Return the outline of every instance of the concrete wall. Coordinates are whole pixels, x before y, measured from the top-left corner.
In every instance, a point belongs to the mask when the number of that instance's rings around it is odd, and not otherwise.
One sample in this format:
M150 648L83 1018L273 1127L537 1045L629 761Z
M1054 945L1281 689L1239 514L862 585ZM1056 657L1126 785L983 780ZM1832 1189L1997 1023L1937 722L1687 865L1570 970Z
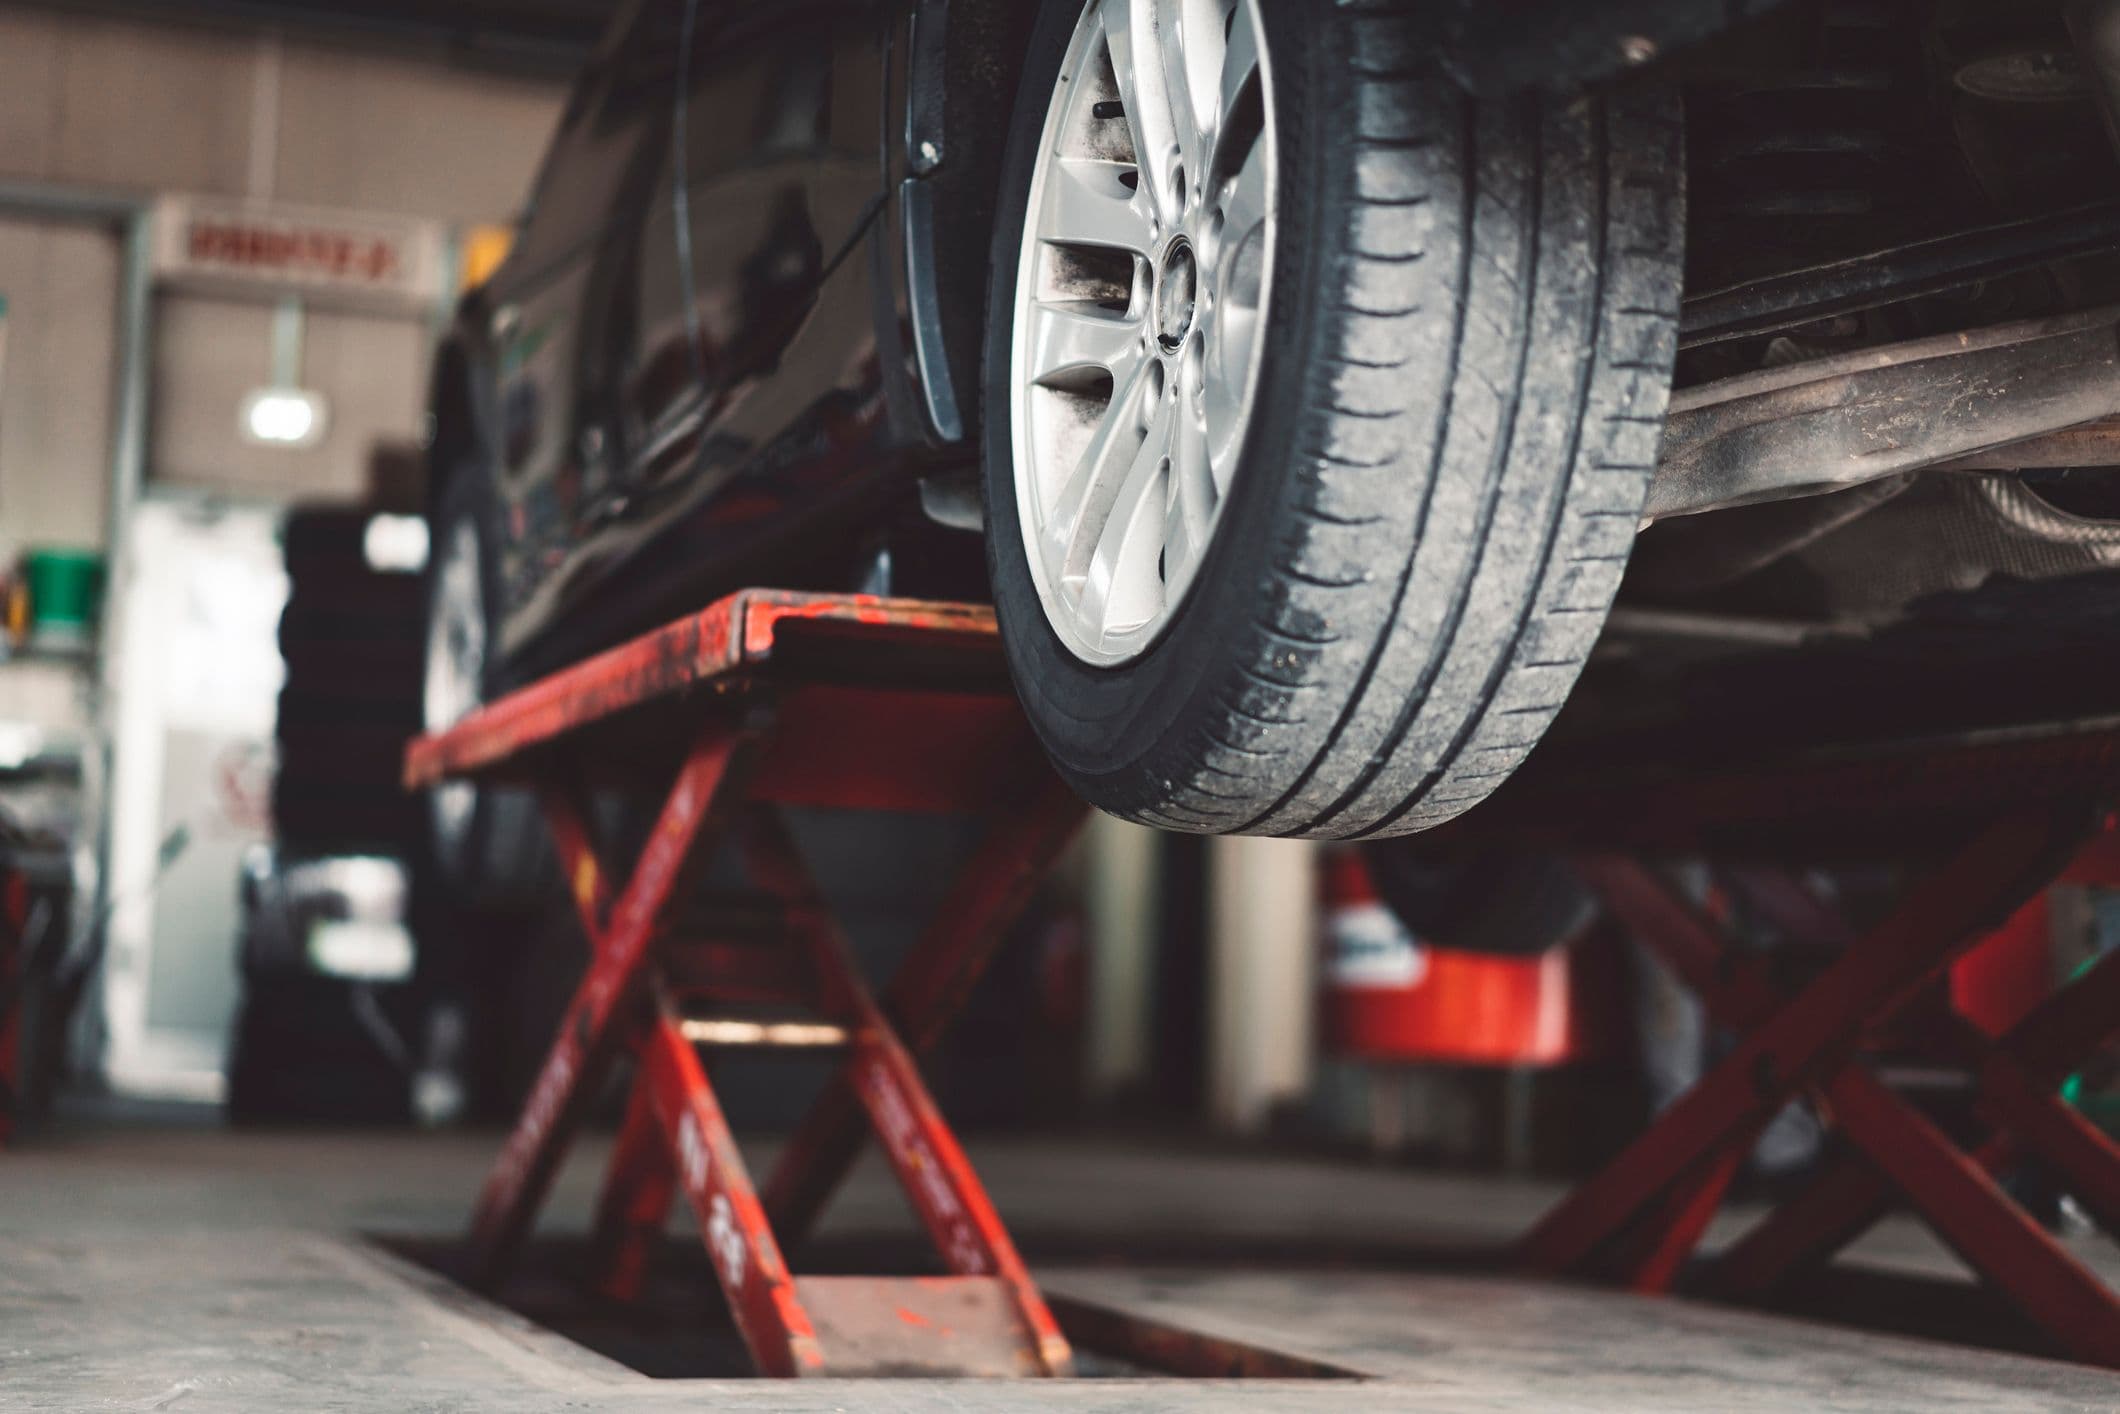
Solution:
M0 182L205 193L421 216L459 225L508 220L520 206L565 94L564 83L465 71L417 55L311 43L262 33L74 15L0 4ZM148 477L163 483L266 498L360 495L372 444L418 437L431 326L426 320L314 311L309 320L303 381L324 391L332 406L331 434L310 452L250 448L237 438L237 400L270 373L269 307L186 294L158 297ZM0 369L0 557L31 541L99 542L107 478L112 341L119 263L116 239L102 231L40 223L0 210L0 291L11 305L5 367Z
M362 499L368 485L370 452L380 444L416 444L426 401L430 332L423 320L317 309L306 315L301 383L327 395L329 430L316 448L293 450L249 444L238 433L238 408L244 395L269 381L272 306L191 295L164 296L158 302L150 424L150 482L268 499Z
M116 333L113 311L121 261L117 235L92 228L46 225L11 219L0 211L0 294L7 302L4 352L0 352L0 557L10 558L25 543L99 544L101 539L112 424ZM6 119L0 116L0 140L4 140Z
M563 97L563 84L471 72L395 52L372 53L223 29L166 26L0 5L0 176L126 188L269 196L288 201L380 209L462 222L503 220L515 212Z

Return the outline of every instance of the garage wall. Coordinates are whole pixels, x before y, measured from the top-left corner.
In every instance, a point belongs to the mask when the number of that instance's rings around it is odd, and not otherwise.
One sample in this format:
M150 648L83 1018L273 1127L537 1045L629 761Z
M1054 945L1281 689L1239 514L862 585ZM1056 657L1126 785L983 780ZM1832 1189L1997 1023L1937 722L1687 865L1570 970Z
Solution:
M0 176L137 189L273 196L281 200L380 209L461 222L503 220L515 213L564 96L564 84L462 70L411 55L328 46L255 33L62 14L0 5Z
M0 181L158 193L193 192L425 217L457 226L509 220L520 206L565 95L564 82L467 71L419 55L287 39L271 34L14 8L0 0ZM269 306L173 293L158 297L148 477L165 484L279 499L360 495L372 446L419 435L431 321L315 310L308 321L304 379L331 400L331 434L313 451L247 447L236 434L237 400L270 374ZM0 556L32 540L100 542L107 479L112 337L119 269L117 241L102 232L24 222L0 212L0 288L12 306L5 368L0 370Z
M94 229L23 222L0 215L0 294L7 298L6 349L0 356L0 558L29 543L98 544L103 534L102 509L108 474L116 335L113 315L121 252L116 235Z
M275 314L271 305L191 296L165 296L158 306L150 421L153 483L261 498L355 500L367 493L370 456L375 447L417 445L425 406L430 334L424 321L313 308L306 317L301 383L328 395L328 433L315 449L293 450L253 445L238 435L238 409L244 394L270 381L270 328Z

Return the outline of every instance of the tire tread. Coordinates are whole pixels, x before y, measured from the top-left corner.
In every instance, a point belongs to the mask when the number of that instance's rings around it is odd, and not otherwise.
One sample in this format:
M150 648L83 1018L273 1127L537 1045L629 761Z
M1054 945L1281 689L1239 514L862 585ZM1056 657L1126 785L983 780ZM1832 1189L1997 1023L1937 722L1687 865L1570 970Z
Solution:
M1676 346L1683 126L1663 94L1477 106L1446 89L1412 54L1404 5L1339 3L1320 51L1345 62L1353 87L1331 98L1352 134L1338 189L1341 287L1326 296L1304 394L1315 448L1264 586L1272 606L1236 663L1236 688L1218 698L1223 720L1199 724L1198 772L1172 780L1160 816L1198 821L1188 829L1360 839L1424 830L1469 808L1514 771L1564 704L1617 590L1653 465ZM1232 749L1255 781L1283 783L1264 809L1228 794ZM1414 246L1406 212L1455 213L1456 222L1428 221ZM1452 358L1432 356L1439 310ZM1545 455L1558 441L1567 471L1555 478ZM1407 395L1438 364L1453 376ZM1572 350L1555 326L1581 330Z

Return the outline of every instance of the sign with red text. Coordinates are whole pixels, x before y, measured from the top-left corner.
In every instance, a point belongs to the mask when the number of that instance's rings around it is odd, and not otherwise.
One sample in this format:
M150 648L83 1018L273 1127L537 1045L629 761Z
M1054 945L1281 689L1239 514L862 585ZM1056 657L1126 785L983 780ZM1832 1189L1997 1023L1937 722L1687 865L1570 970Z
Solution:
M439 223L411 217L345 212L181 194L160 199L155 210L155 270L164 283L206 286L268 299L285 294L348 298L398 305L432 305L447 295L447 234Z

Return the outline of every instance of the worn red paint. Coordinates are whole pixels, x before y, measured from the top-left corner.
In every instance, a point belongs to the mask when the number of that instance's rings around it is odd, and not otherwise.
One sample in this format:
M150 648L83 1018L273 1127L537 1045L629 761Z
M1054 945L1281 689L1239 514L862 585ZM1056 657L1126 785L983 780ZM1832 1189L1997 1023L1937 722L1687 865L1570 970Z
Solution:
M957 1013L1012 920L1020 914L1039 878L1079 830L1086 809L1050 772L1040 772L1008 792L1017 805L995 823L886 990L882 1008L913 1055L930 1051ZM860 1102L844 1073L830 1085L787 1142L764 1191L777 1230L792 1241L808 1231L857 1156L863 1131Z
M945 650L994 665L992 613L976 606L750 591L508 697L407 751L406 780L413 786L496 768L572 779L602 739L590 729L623 711L700 686L697 735L638 860L619 872L597 856L584 810L567 783L540 782L554 839L592 945L592 961L530 1098L479 1199L471 1237L476 1277L497 1282L519 1246L580 1119L581 1106L616 1051L630 1048L641 1064L598 1208L594 1280L610 1296L636 1299L671 1201L685 1196L754 1364L767 1375L818 1374L831 1363L684 1026L679 1006L762 1000L808 1005L852 1038L846 1067L775 1172L775 1190L805 1194L804 1221L832 1190L865 1125L872 1124L957 1281L995 1281L1020 1323L1019 1366L1050 1375L1068 1369L1071 1352L883 1008L873 1000L770 803L782 800L839 807L992 812L994 830L892 987L893 1009L926 1047L961 1006L994 946L1085 813L1051 774L1012 699L997 685L949 692L876 680L875 665L895 650ZM666 918L690 862L728 825L738 825L753 875L784 907L780 936L747 946L739 923L705 943L667 937ZM832 667L839 653L861 656L863 687L834 685ZM878 1280L875 1317L915 1326ZM953 1358L929 1345L907 1362L933 1368ZM781 647L802 638L801 669L782 669ZM564 740L571 749L565 771L539 749ZM925 1339L955 1338L950 1328L928 1324Z
M929 1095L912 1060L858 974L849 948L776 813L755 808L743 818L737 835L752 879L788 906L797 938L806 948L831 1012L855 1038L846 1071L897 1177L950 1271L961 1276L993 1276L1003 1282L1030 1336L1038 1360L1049 1374L1064 1371L1071 1361L1067 1345L963 1150Z
M658 826L618 901L605 913L601 891L594 892L581 912L593 950L590 966L568 1010L516 1126L486 1182L475 1209L471 1243L473 1280L491 1287L503 1277L572 1138L585 1097L593 1091L621 1037L620 1001L639 986L657 921L708 818L699 805L714 796L729 775L745 739L737 731L716 723L702 737L686 760ZM545 812L569 873L590 852L589 835L578 803L556 786L544 794Z
M407 748L403 782L412 789L497 767L523 751L603 721L619 713L697 686L733 686L747 671L765 667L784 633L908 646L949 646L998 655L992 609L977 605L898 600L856 595L821 595L748 589L719 601L704 610L577 664L483 708L445 732L415 739Z
M2072 1158L2066 1150L2038 1140L2082 1124L2081 1116L2061 1104L2053 1092L2063 1076L2114 1034L2120 1013L2120 953L2115 953L2041 1004L1990 1049L1981 1070L1982 1108L1993 1122L2010 1122L2057 1167ZM1823 1263L1888 1213L1895 1190L1868 1163L1849 1155L1763 1220L1718 1259L1713 1277L1716 1287L1736 1295L1764 1294L1800 1270ZM2018 1135L2004 1128L1989 1136L1974 1152L1974 1158L1988 1173L2000 1173L2024 1153ZM2086 1203L2096 1203L2120 1178L2111 1158L2075 1168L2071 1180Z
M1949 1054L1981 1076L1989 1119L2009 1130L1967 1154L1855 1059L1861 1038L1969 945L1982 918L1994 918L2065 867L2078 816L2067 812L2041 825L2036 814L1998 824L1926 882L1888 922L1860 937L1791 876L1748 880L1747 892L1800 935L1850 939L1840 961L1793 999L1784 999L1755 959L1725 950L1717 926L1642 865L1616 858L1585 859L1578 867L1614 914L1700 994L1718 1020L1748 1033L1735 1054L1660 1118L1645 1137L1548 1215L1523 1242L1525 1260L1547 1271L1578 1267L1620 1239L1632 1246L1612 1274L1649 1289L1667 1288L1703 1230L1761 1121L1788 1098L1808 1088L1868 1162L1844 1161L1731 1249L1717 1264L1714 1283L1727 1293L1758 1293L1804 1264L1823 1260L1880 1216L1895 1190L1985 1279L2075 1358L2120 1369L2120 1298L2004 1195L1991 1176L2014 1152L2035 1151L2120 1217L2120 1150L2057 1100L2051 1087L2074 1058L2120 1029L2120 959L2110 960L2063 995L2034 1007L2001 1043L1955 1012L1931 1029Z

